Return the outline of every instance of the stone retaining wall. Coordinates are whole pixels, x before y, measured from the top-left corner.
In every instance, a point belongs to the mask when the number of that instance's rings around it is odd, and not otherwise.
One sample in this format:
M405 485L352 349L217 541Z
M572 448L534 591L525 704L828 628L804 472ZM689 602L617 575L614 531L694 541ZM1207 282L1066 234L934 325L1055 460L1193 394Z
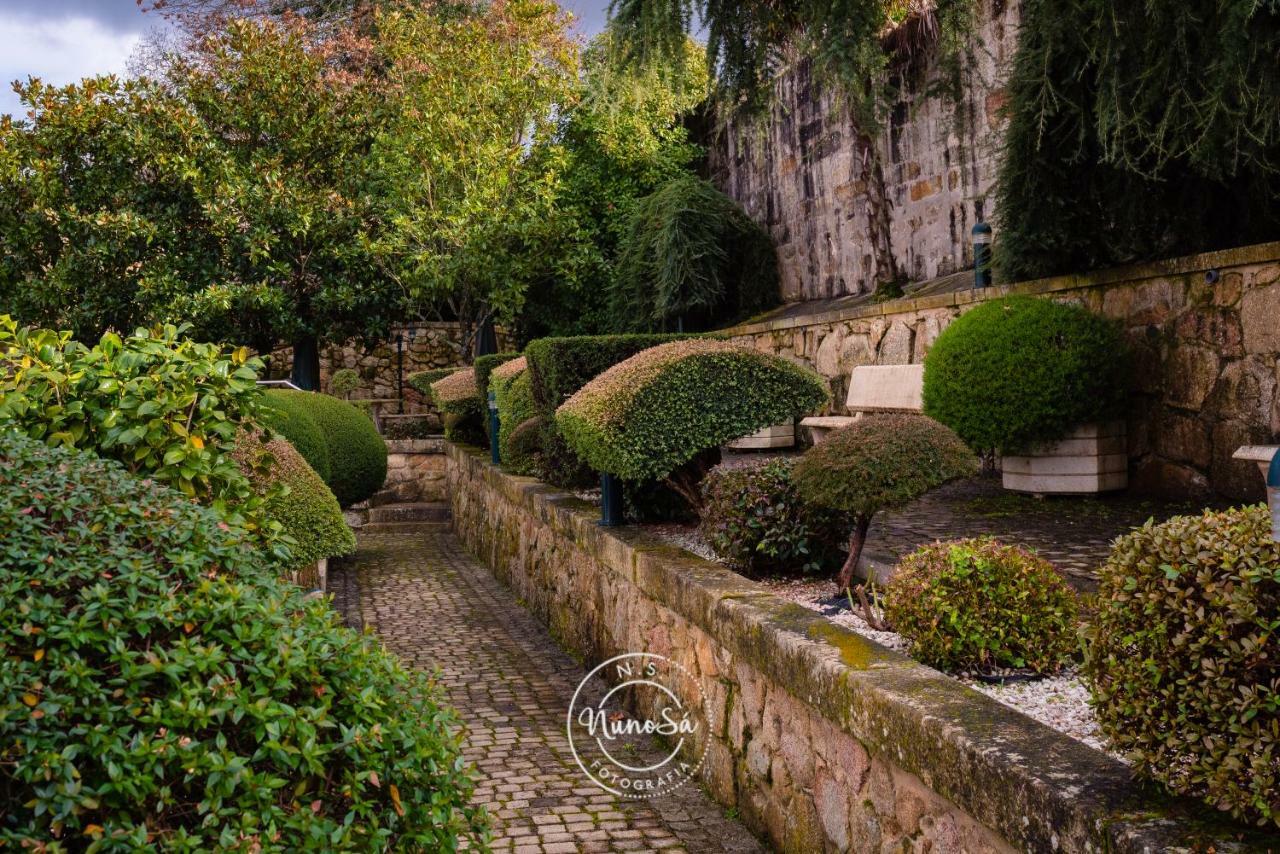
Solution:
M561 645L593 665L630 651L666 655L693 673L712 710L697 731L710 734L702 776L710 794L783 852L904 851L967 852L1136 852L1249 850L1233 834L1175 818L1175 809L1202 817L1205 807L1158 804L1140 795L1125 766L933 671L769 593L743 577L663 543L640 528L601 529L595 507L534 480L507 475L488 464L477 450L445 445L454 528L466 545L548 626ZM684 705L699 706L689 686ZM1274 837L1257 846L1278 848Z
M1128 425L1131 485L1140 491L1198 499L1215 493L1234 501L1262 501L1262 482L1252 465L1231 459L1241 445L1274 444L1280 435L1280 242L1077 276L1062 277L975 291L966 290L875 304L863 301L839 301L787 307L766 318L728 330L729 335L760 350L803 361L831 380L836 401L843 402L851 368L861 365L918 363L944 328L959 314L985 300L1010 294L1028 294L1077 303L1123 323L1135 354L1135 393L1129 400Z
M381 491L394 493L395 501L404 503L423 502L442 502L446 500L446 476L442 438L418 440L387 440L388 454L388 474Z

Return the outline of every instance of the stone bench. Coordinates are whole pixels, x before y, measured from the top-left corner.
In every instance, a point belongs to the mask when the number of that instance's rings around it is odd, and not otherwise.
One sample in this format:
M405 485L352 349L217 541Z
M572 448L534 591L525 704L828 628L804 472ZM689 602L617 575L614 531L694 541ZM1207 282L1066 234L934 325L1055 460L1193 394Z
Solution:
M923 412L923 376L924 368L922 364L909 365L861 366L852 370L845 406L852 414L848 416L822 416L803 419L800 424L810 430L814 444L819 444L832 432L856 422L862 415L872 412Z

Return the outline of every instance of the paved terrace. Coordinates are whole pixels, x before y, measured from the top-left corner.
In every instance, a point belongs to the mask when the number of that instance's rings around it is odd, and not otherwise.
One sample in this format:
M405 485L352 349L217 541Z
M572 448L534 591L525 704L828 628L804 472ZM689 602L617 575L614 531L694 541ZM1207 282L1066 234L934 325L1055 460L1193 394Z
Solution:
M591 784L573 761L565 731L565 718L571 698L586 670L560 649L540 623L486 569L465 553L447 525L424 525L360 534L358 555L330 575L336 606L350 625L371 627L408 665L425 670L439 669L441 683L464 722L465 756L480 771L476 798L491 814L494 851L557 853L563 852L647 851L705 853L764 851L757 841L692 784L664 797L643 801L616 798Z

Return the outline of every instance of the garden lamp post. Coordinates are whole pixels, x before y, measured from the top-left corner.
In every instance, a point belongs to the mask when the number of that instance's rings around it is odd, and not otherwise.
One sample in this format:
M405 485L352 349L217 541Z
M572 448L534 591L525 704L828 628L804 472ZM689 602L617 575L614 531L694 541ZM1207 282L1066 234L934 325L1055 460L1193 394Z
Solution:
M496 466L501 464L501 454L499 438L500 432L500 419L495 391L490 389L487 394L487 401L489 418L491 461Z
M1267 492L1272 521L1272 531L1273 539L1280 543L1280 449L1272 457L1267 476Z
M979 289L990 287L992 283L992 245L993 233L991 228L986 222L978 222L972 229L975 277L974 288Z
M623 524L622 497L622 482L615 474L601 473L601 515L600 526L605 527L615 527Z
M398 404L397 411L399 415L404 415L404 400L403 379L404 375L403 364L403 344L404 338L403 333L397 331L395 340L397 349L397 365L398 369L397 384Z

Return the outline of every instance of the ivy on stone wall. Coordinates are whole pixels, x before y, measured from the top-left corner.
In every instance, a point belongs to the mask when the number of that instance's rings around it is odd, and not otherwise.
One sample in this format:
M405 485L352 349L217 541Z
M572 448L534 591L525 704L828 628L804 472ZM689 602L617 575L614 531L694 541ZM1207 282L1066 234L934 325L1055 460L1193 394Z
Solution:
M1009 86L1011 115L998 192L1001 267L1006 278L1028 278L1280 239L1280 2L1276 0L1150 0L1141 4L1119 4L1106 0L1026 0L1020 43Z

